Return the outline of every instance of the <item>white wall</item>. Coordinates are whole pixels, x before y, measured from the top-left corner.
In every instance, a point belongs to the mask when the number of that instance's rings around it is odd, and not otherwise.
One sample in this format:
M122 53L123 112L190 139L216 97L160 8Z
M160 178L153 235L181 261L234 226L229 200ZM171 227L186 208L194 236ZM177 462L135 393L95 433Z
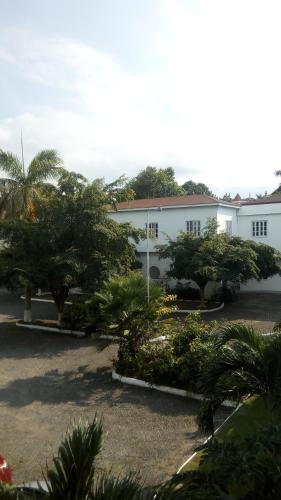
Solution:
M238 214L238 234L243 238L270 245L281 251L281 203L277 203L275 204L249 205L241 207ZM267 220L267 237L252 237L252 221L257 221L260 220Z
M237 214L239 211L239 209L231 207L219 206L218 205L217 215L217 219L219 226L218 228L219 232L225 232L226 228L226 221L232 221L232 234L235 235L237 234Z
M208 218L217 217L217 206L196 206L198 207L174 208L163 208L161 211L152 209L149 210L149 222L158 222L158 239L150 240L150 250L152 251L156 245L167 244L168 238L175 239L180 231L186 231L186 220L201 220L201 229L203 229L207 222ZM120 223L125 222L130 222L134 227L144 229L147 219L147 209L143 210L110 212L109 216ZM147 244L146 240L142 240L137 246L137 250L141 253L146 251Z
M177 237L180 231L186 231L186 220L201 220L201 230L206 224L209 217L216 217L219 224L219 231L225 231L226 220L232 220L232 234L240 236L245 239L249 239L270 245L281 251L281 203L275 203L273 204L243 205L239 208L216 205L214 206L204 206L164 208L161 211L152 209L149 210L149 222L158 222L158 239L154 240L150 239L149 246L151 254L150 259L150 266L155 265L160 269L161 277L164 277L165 273L169 268L169 261L159 261L157 254L153 254L156 245L167 244L168 238L173 239ZM147 209L110 212L108 216L120 223L125 222L130 222L134 227L144 229L147 218ZM251 280L245 285L241 285L241 290L248 291L281 291L281 277L275 276L271 279L259 281ZM257 220L268 220L268 233L267 237L252 237L252 222ZM142 240L137 246L137 251L145 254L147 247L147 240ZM141 258L143 264L143 269L146 270L146 258L144 254Z
M272 204L248 205L240 207L237 219L238 219L238 234L245 239L250 239L260 243L271 245L281 251L281 203L276 203ZM242 291L264 291L281 292L281 276L275 276L266 280L256 281L258 280L251 280L245 285L240 286ZM253 237L252 232L252 221L257 221L260 220L267 220L267 237Z

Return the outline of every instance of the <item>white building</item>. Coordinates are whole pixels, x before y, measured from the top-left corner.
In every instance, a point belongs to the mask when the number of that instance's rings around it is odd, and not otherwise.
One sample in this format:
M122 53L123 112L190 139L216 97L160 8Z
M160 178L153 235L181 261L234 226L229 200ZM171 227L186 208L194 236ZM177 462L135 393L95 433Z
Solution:
M152 279L166 279L166 272L169 268L169 261L159 260L155 246L167 243L168 239L175 239L180 231L187 231L199 235L210 218L216 218L218 223L218 230L270 245L281 251L281 193L272 196L250 201L242 201L229 203L207 195L195 195L137 200L119 203L116 211L111 211L110 216L118 222L130 222L134 227L144 229L149 225L151 236L148 241L143 239L136 247L145 273L146 271L146 263L147 245L149 245L149 259L150 275ZM256 291L264 290L271 291L281 291L281 276L276 276L267 280L260 281L250 280L242 289Z

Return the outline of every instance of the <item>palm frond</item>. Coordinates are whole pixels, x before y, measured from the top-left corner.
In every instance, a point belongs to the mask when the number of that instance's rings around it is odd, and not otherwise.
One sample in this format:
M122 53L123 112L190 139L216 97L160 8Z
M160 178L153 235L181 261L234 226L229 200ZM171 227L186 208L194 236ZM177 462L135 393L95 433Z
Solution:
M63 171L62 164L62 160L58 154L56 150L43 150L34 157L29 166L28 170L27 179L29 184L32 184L42 182L48 179L56 178L61 175Z
M58 454L53 460L53 469L47 470L46 481L50 499L54 500L69 499L87 499L91 493L94 479L95 469L95 460L101 449L102 435L102 423L95 418L91 424L84 424L80 421L67 435L59 447Z
M266 373L269 391L271 387L275 391L275 389L281 387L281 332L280 332L268 339L263 352L263 361ZM280 391L281 394L281 388Z
M281 332L281 318L279 321L275 322L273 329L273 332Z
M7 174L9 178L18 182L21 182L23 178L24 174L23 173L23 167L21 161L14 155L8 152L4 152L3 150L0 150L0 169Z
M131 475L126 476L123 478L115 478L112 476L107 474L103 474L99 479L97 483L94 488L94 490L90 497L90 500L148 500L153 498L152 493L150 496L149 494L145 495L142 487L135 476Z
M257 332L252 327L245 324L237 323L227 323L223 324L220 324L216 330L214 330L215 340L215 344L218 348L224 345L231 340L235 340L240 341L246 344L250 347L254 349L259 349L263 346L265 341L263 337Z

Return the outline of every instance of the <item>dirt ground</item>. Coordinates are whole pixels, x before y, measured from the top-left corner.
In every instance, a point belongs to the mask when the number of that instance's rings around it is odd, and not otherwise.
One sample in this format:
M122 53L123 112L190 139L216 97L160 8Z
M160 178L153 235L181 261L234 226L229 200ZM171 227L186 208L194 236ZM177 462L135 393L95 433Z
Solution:
M202 440L197 430L196 419L198 405L196 401L178 398L153 391L122 385L111 380L112 360L116 353L116 346L86 339L81 339L49 333L24 330L15 326L15 319L22 316L22 302L15 296L0 290L0 453L5 456L13 468L16 482L36 480L42 478L42 469L50 460L70 423L80 417L90 419L96 414L104 419L104 445L100 463L101 467L112 468L113 472L130 471L140 472L146 484L157 484L172 475ZM223 311L207 317L213 319L222 317L228 319L249 321L260 328L269 331L274 321L279 319L281 295L261 294L241 294L237 302L226 307ZM52 304L37 304L33 306L36 318L55 318L55 312ZM229 412L223 409L218 416L218 424Z

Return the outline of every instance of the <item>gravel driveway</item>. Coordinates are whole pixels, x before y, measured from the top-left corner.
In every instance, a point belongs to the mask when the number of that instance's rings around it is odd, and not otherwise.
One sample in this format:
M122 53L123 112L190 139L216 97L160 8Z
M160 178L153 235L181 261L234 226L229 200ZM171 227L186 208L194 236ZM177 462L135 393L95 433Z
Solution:
M23 303L15 296L0 289L0 451L13 467L15 481L28 481L41 478L44 465L49 462L70 422L81 417L91 419L96 414L104 418L105 439L101 460L101 466L111 468L114 472L127 471L140 471L146 484L156 484L168 478L192 452L203 438L197 433L196 418L198 402L177 398L150 390L125 386L111 380L112 360L116 353L116 346L112 345L106 347L100 342L20 329L15 326L15 319L22 316ZM281 294L241 294L236 303L227 305L223 311L207 316L208 319L223 318L248 322L267 332L280 316ZM36 318L55 318L54 305L36 303L33 307ZM225 417L226 411L222 410L218 416L218 423Z
M71 421L82 417L90 419L96 414L103 417L105 433L101 464L117 473L123 470L140 472L146 484L156 484L168 478L192 452L202 439L197 432L196 419L199 403L147 390L126 386L111 380L112 360L116 353L116 345L104 347L104 343L54 334L24 330L14 326L15 318L22 315L22 303L16 297L0 290L0 451L14 468L14 479L18 482L42 478L42 468L51 458ZM55 313L49 304L34 304L35 317L51 316ZM224 409L219 416L219 421L227 414Z

